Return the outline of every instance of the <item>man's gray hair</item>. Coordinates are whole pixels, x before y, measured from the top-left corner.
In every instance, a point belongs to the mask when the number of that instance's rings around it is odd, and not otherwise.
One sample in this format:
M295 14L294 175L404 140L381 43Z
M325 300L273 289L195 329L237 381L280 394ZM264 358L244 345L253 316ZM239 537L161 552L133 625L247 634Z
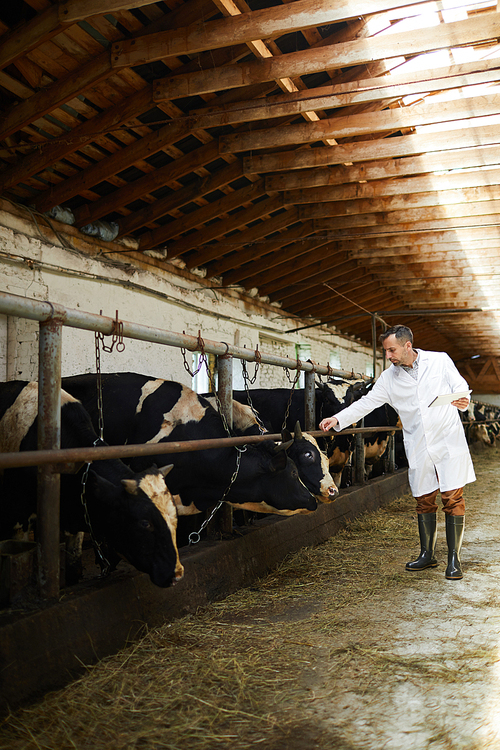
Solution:
M402 325L396 325L387 329L384 333L380 334L379 338L380 342L384 342L389 336L394 335L396 338L399 344L403 344L408 340L413 346L413 334L410 328L406 326Z

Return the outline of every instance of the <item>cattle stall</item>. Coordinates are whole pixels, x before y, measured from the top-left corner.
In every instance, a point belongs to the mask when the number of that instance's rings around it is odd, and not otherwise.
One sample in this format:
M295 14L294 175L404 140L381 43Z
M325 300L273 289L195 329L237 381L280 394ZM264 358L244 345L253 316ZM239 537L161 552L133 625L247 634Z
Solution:
M41 507L40 512L47 519L42 526L46 536L39 540L40 562L38 567L42 596L49 603L59 595L59 563L60 549L57 519L57 478L64 461L88 461L99 456L126 456L138 451L145 451L147 446L98 447L66 453L57 449L57 427L59 416L54 395L60 381L61 331L63 324L94 330L104 335L113 335L117 328L117 320L102 316L86 314L50 303L23 299L5 294L0 298L3 311L38 319L43 333L40 338L40 410L46 425L42 433L44 441L32 456L3 454L2 460L4 467L16 461L18 466L30 462L45 467L41 472L42 497L47 510ZM258 544L271 547L262 554L259 566L245 564L249 570L242 578L235 577L236 585L247 579L246 575L254 575L275 565L290 548L323 539L332 533L350 518L387 500L395 490L405 486L406 478L404 471L401 476L383 478L377 487L367 492L362 488L353 488L351 502L339 502L334 513L324 505L311 516L283 519L282 525L274 523L275 519L264 519L257 530L266 541ZM133 338L147 337L159 344L174 345L193 350L200 344L198 338L122 322L122 336ZM354 374L344 371L333 371L331 367L299 362L258 352L258 358L272 365L295 369L302 368L306 374L306 384L312 382L310 389L314 397L314 375L319 374L346 377ZM224 343L204 341L205 351L212 351L221 357L221 361L230 364L233 354L252 362L257 354L243 348L231 347ZM172 617L174 611L183 612L182 583L172 596L175 604L170 608L162 603L163 611L161 617ZM156 590L152 595L147 583L148 613L142 612L138 619L155 619L151 612L159 607ZM7 617L10 636L4 631L4 644L12 644L19 639L19 624L12 622L12 613ZM202 597L217 598L224 594L223 586L209 583L204 579L202 584L205 588ZM39 623L40 611L32 617L21 617L26 637L33 640L32 619ZM221 387L220 399L222 404L230 391L230 368L220 379ZM107 591L103 596L116 604L116 599L109 596L109 578L98 583ZM256 534L243 535L241 547L248 550L251 538L256 538ZM197 552L192 549L186 551L185 557L196 565ZM262 436L240 439L239 443L263 440ZM190 588L189 607L199 600ZM12 676L5 674L4 686L13 686ZM132 583L132 590L136 589L140 576L135 576ZM118 589L128 586L124 580L119 580ZM55 473L49 469L57 455ZM227 442L238 442L238 438L223 438ZM186 450L186 445L178 444L176 450ZM224 550L222 557L230 560L231 556ZM201 575L198 571L195 589L199 584ZM57 667L66 671L67 665L63 663ZM276 439L281 439L281 435L270 435ZM238 555L247 554L239 550ZM202 557L207 551L199 552Z

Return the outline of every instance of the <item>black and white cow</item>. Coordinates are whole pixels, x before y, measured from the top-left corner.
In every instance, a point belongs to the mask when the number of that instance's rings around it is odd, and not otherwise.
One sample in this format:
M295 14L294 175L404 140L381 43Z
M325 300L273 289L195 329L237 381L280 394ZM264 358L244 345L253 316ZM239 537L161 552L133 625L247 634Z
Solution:
M328 460L325 454L321 451L315 438L301 429L298 419L293 430L293 434L287 429L276 430L277 434L281 432L283 442L288 442L287 453L296 465L302 482L320 502L327 503L333 501L338 494L338 489L330 473ZM239 435L262 434L269 430L265 427L259 414L251 407L233 399L233 428L235 433ZM217 409L216 399L210 394L204 394L208 401Z
M272 441L248 446L240 455L239 469L235 477L238 451L233 447L220 447L200 451L168 454L174 466L169 477L169 489L180 496L184 507L206 510L218 502L227 490L225 501L238 508L264 513L288 515L311 512L317 508L316 499L301 481L295 463L286 455L286 445L278 446ZM154 443L228 437L218 411L204 398L182 384L135 373L116 373L102 375L104 436L109 444L123 444ZM82 401L92 418L94 425L98 423L96 376L89 374L63 379L63 387ZM138 457L130 460L130 466L136 470L142 469L147 459ZM159 454L154 460L161 460Z
M148 573L152 582L160 587L166 587L183 577L183 568L179 560L176 542L177 515L173 499L165 484L164 477L170 469L147 468L136 474L118 458L93 462L85 488L85 497L93 534L105 551L105 556L114 568L121 556L141 571ZM11 381L0 384L0 452L15 452L37 449L38 384L34 382ZM0 538L8 538L28 530L29 519L36 513L37 466L5 469L3 475L0 509ZM61 391L61 448L93 446L97 437L88 414L80 402L66 392ZM61 474L61 531L73 534L89 530L81 500L83 468L77 474Z
M289 388L265 389L258 388L247 391L233 391L233 398L243 404L251 404L268 430L275 433L280 433L287 414L285 426L289 431L294 431L297 421L304 430L305 399L304 390L296 389L291 394ZM315 389L315 422L317 426L324 417L332 416L351 403L359 383L333 379L327 383L318 383ZM352 435L319 436L315 442L321 452L327 456L329 472L336 487L340 487L343 469L349 461L354 447L354 439Z

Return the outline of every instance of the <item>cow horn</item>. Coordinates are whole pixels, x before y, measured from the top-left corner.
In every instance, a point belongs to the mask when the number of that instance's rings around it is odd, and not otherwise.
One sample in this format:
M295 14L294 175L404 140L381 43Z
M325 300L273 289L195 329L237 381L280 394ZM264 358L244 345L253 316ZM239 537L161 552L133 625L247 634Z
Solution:
M168 475L173 468L174 466L174 464L169 464L159 468L159 471L164 477Z
M275 450L275 454L281 451L286 451L293 443L293 439L288 441L287 441L280 444L276 446Z
M297 441L298 440L302 439L302 432L300 423L297 419L294 430L294 437Z
M283 443L289 441L293 439L291 434L288 429L284 428L283 428L281 432L282 441Z

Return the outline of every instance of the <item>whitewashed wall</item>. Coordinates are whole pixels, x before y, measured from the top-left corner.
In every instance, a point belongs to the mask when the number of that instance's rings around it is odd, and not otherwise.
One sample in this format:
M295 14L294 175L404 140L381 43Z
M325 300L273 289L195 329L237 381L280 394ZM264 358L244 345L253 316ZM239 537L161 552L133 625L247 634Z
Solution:
M309 346L311 359L323 365L334 362L337 366L360 373L371 373L372 349L322 328L287 334L287 330L300 326L300 321L284 316L280 308L238 292L210 288L195 276L151 267L142 269L127 263L126 257L103 255L97 258L95 246L86 248L83 240L78 242L70 236L62 240L76 249L58 246L57 241L44 238L27 218L0 211L0 290L24 297L46 300L88 312L114 317L117 309L120 319L173 331L197 335L199 330L203 338L222 341L287 356L295 360L299 346ZM180 381L192 386L191 378L185 369L180 349L127 339L124 353L102 353L102 372L134 371ZM38 363L38 322L0 315L0 379L36 379ZM94 333L64 327L62 376L95 371ZM262 365L254 387L286 387L289 382L283 369ZM235 388L242 385L239 363L235 362ZM248 364L249 374L254 374L254 364ZM187 352L188 362L192 364L192 353Z

